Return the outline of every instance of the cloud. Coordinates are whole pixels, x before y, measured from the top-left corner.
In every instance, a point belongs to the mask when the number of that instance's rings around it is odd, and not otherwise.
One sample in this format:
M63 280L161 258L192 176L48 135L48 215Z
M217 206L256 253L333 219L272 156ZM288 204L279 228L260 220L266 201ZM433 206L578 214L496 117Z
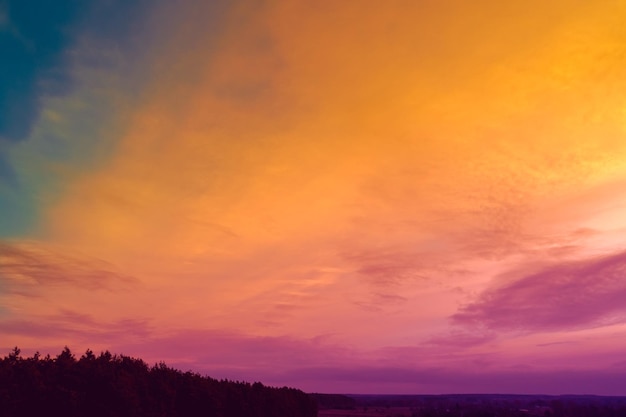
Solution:
M260 380L265 383L286 384L281 378L304 363L332 367L339 366L355 359L354 351L348 348L330 343L325 336L302 339L286 336L265 336L241 333L235 330L221 329L182 329L163 335L154 334L146 338L124 339L111 340L105 347L113 351L141 357L148 362L164 361L169 365L184 370L192 370L217 378L252 381Z
M38 118L41 108L40 95L50 92L42 86L53 85L52 90L66 91L72 82L66 77L57 75L66 73L67 65L64 61L65 50L71 44L71 37L68 28L80 13L80 6L74 7L70 3L60 6L54 2L38 4L37 13L33 13L30 6L22 2L12 2L2 15L2 26L9 30L0 32L3 41L5 58L11 65L2 66L0 81L0 138L13 142L24 140L29 136L33 124Z
M485 291L476 301L459 309L451 318L454 323L462 325L479 325L494 330L539 332L548 331L571 330L597 327L626 322L626 306L623 301L626 297L626 251L608 256L597 257L579 261L571 261L533 271L530 266L513 271L513 275L522 277L500 287Z
M425 342L426 345L433 345L439 348L466 348L481 345L489 342L495 340L496 336L493 332L460 332L456 331L451 333L432 337Z
M42 339L59 339L76 342L102 345L121 338L147 337L152 330L147 320L131 318L112 320L99 320L88 314L79 313L72 310L60 310L57 314L38 317L31 317L27 320L23 319L12 319L0 320L0 331L7 339L18 336L24 336L36 339L42 344Z
M10 163L5 156L0 153L0 185L3 183L10 186L14 186L16 182L15 173L13 168Z
M3 287L3 292L28 296L37 296L45 289L54 286L70 286L92 290L100 290L115 291L128 289L137 283L136 279L118 271L114 265L99 259L84 256L77 252L70 254L65 253L43 244L34 242L22 242L0 241L0 282Z
M584 371L531 371L519 369L506 369L495 372L477 372L460 369L382 367L346 367L341 368L319 367L312 367L295 369L281 376L281 380L292 381L300 381L300 387L311 392L313 387L323 387L325 392L392 394L414 394L418 392L424 394L473 393L506 393L529 394L581 394L600 393L604 395L624 395L623 387L626 382L626 377L622 372L606 370Z
M88 4L77 2L45 2L37 6L37 13L32 13L32 6L23 2L4 2L5 31L0 26L0 38L8 65L0 67L0 204L3 214L0 218L0 237L26 236L46 222L40 219L49 204L64 194L63 190L73 176L93 169L108 158L119 137L120 120L128 115L128 103L137 97L152 67L146 60L147 29L153 24L152 11L160 8L143 0L131 2L97 0Z
M555 341L557 342L552 342L536 344L536 347L546 347L562 345L566 345L578 343L574 341Z
M356 251L353 253L343 253L343 258L354 265L358 274L365 278L373 284L385 287L392 286L407 280L428 280L427 274L434 269L434 262L428 258L429 253L413 253L406 251L400 251L389 248L385 248L375 251L371 250L361 251Z
M0 38L2 42L4 58L11 63L0 68L0 139L13 143L28 139L43 110L43 96L65 95L76 86L72 71L73 63L69 55L79 38L91 37L99 39L100 47L108 43L121 50L136 42L138 36L132 36L131 29L135 31L140 27L138 15L147 5L146 1L126 2L115 1L96 1L89 5L78 2L42 2L37 5L37 13L32 13L32 6L23 2L9 2L8 8L0 9Z

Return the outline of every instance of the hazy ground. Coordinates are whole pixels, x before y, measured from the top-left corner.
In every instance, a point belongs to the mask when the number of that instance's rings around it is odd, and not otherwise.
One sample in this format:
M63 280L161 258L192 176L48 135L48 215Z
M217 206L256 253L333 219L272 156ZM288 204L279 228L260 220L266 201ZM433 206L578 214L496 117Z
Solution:
M319 410L318 417L408 417L412 416L413 410L409 407L368 407L364 408L360 407L354 410L336 410L332 409L326 410Z

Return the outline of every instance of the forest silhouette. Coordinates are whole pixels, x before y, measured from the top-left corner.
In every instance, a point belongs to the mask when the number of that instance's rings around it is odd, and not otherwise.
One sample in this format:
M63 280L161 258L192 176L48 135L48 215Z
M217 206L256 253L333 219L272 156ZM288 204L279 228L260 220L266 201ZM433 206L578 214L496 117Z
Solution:
M317 406L314 399L300 390L286 387L278 388L266 386L258 382L253 383L225 380L218 380L192 372L184 372L169 367L163 362L150 366L140 359L112 354L108 351L96 355L89 349L78 360L67 346L55 358L48 355L43 357L37 352L31 357L22 357L17 347L0 360L0 417L60 416L67 417L136 417L195 417L273 417L277 416L312 417L317 416Z

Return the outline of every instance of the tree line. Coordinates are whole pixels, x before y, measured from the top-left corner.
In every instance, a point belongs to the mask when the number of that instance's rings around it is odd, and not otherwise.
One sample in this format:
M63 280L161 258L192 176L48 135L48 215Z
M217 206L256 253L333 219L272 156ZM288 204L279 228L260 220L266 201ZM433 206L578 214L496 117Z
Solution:
M0 359L0 417L60 416L69 417L275 417L317 417L317 406L315 400L307 394L297 389L285 387L279 388L266 386L258 382L252 384L245 382L215 379L192 372L182 372L167 366L163 362L150 366L140 359L122 355L113 355L108 350L97 355L88 349L79 359L67 347L55 357L48 355L43 357L37 352L31 357L22 357L17 347L6 356Z

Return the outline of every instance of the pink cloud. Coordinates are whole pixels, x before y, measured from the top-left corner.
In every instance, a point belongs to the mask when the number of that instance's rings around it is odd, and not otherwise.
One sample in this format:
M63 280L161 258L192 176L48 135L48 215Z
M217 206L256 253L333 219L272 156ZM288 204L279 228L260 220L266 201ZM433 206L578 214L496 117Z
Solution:
M0 281L4 288L5 293L17 294L25 296L36 296L41 293L43 288L48 288L52 286L73 286L91 290L103 290L112 291L125 290L137 283L136 279L120 272L111 263L98 259L84 256L79 253L68 254L42 244L29 242L22 242L0 241Z
M286 336L275 337L248 335L226 330L179 330L166 335L157 335L148 323L132 320L109 322L71 311L62 311L56 316L42 320L43 324L16 320L0 322L0 334L19 332L42 337L37 347L42 353L58 353L63 345L47 343L48 349L42 348L41 341L52 340L56 332L64 332L73 342L68 344L77 355L89 347L96 351L108 349L113 352L139 357L150 363L164 361L169 365L184 371L191 370L216 378L262 382L267 385L296 387L309 392L427 394L460 392L491 393L590 394L625 395L626 376L617 369L600 368L593 370L537 369L514 362L507 364L488 364L478 362L489 355L457 355L454 361L433 362L432 347L438 343L447 344L446 340L433 340L430 346L389 348L375 360L365 358L352 349L330 343L328 338L298 339ZM29 354L35 349L29 346L19 346ZM474 342L481 343L489 339L488 335ZM459 343L471 341L469 337L459 339ZM140 335L132 340L128 335ZM10 344L3 349L8 353Z
M547 267L537 271L529 267L513 271L513 275L522 277L500 287L486 291L474 302L462 307L452 318L453 323L464 325L480 325L495 330L552 331L590 328L626 322L626 251L608 256L591 258L583 260L567 262Z
M135 354L139 354L154 360L165 360L175 366L214 374L218 377L226 377L230 378L246 376L246 379L256 379L262 374L271 374L301 366L304 362L330 366L342 363L354 355L348 348L323 342L325 337L318 337L310 339L298 339L286 336L263 336L249 335L227 330L195 330L189 329L174 332L168 335L156 336L146 339L128 343L121 341L113 348Z
M582 394L625 395L626 377L622 372L610 370L578 371L536 371L510 368L497 371L479 371L430 367L397 367L349 366L342 367L303 367L272 377L277 381L286 381L301 387L308 391L338 392L343 393L443 394L455 392L482 393L553 394Z
M102 345L126 338L146 337L151 334L152 329L148 321L130 318L111 320L97 319L91 315L68 310L61 310L57 314L45 316L33 316L26 318L11 318L0 320L0 331L6 340L21 336L25 336L40 340L65 340L68 345L73 343Z
M347 253L343 255L345 259L355 265L357 273L366 278L373 284L383 286L389 286L408 279L429 279L424 274L426 270L430 265L422 260L428 257L423 254L411 253L406 251L402 252L391 249L371 251L364 251L353 253Z
M484 344L496 339L496 334L493 332L457 332L459 331L448 334L435 336L427 340L424 344L447 348L465 348Z

